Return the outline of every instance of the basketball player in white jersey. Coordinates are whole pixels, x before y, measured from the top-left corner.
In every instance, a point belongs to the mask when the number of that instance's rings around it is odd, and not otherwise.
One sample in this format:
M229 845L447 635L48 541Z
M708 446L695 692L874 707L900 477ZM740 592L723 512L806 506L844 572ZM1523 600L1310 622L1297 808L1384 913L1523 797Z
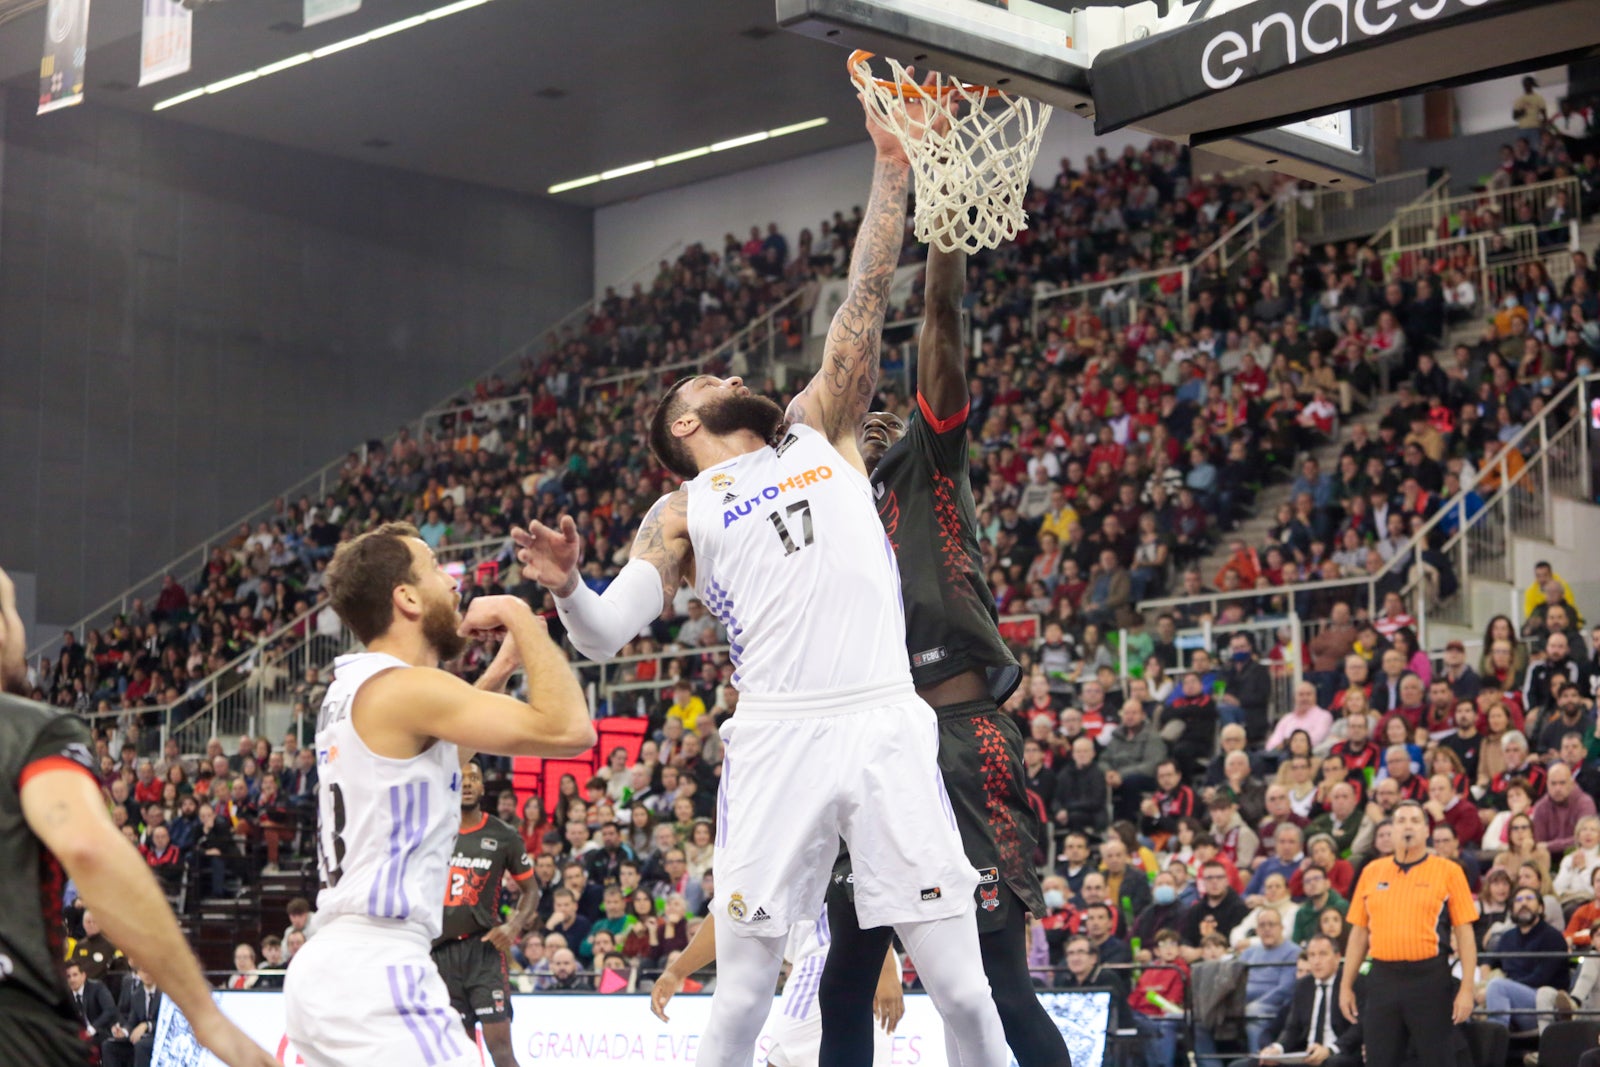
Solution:
M286 1030L308 1067L454 1067L479 1063L477 1052L465 1039L430 954L431 942L440 935L448 865L459 827L461 767L474 751L551 756L573 756L593 747L596 738L580 688L566 659L527 604L513 596L478 597L462 618L457 587L412 526L390 523L339 546L325 577L336 613L366 646L366 652L339 657L319 718L317 735L320 891L314 936L294 955L286 980ZM461 653L469 637L503 632L501 651L476 687L438 668ZM522 663L529 679L526 704L498 692Z
M826 908L815 921L802 921L791 927L784 956L792 968L767 1030L773 1043L767 1054L768 1067L819 1067L823 1020L818 996L832 941ZM892 1035L904 1012L900 959L891 946L880 969L872 1009L878 1025L873 1028L873 1067L889 1067L894 1061ZM662 1021L670 1021L664 1009L683 986L685 979L709 965L716 958L715 921L709 916L700 926L686 948L667 967L651 988L651 1009Z
M697 1062L715 1067L747 1067L776 986L788 928L818 915L841 835L856 858L856 905L863 927L895 926L967 1067L1004 1067L1008 1052L980 960L973 903L977 872L965 858L936 763L938 723L912 687L896 560L878 518L854 430L875 391L883 320L903 238L908 165L899 142L869 122L877 153L872 192L853 252L848 293L831 324L821 370L784 413L772 400L752 395L739 378L692 377L674 384L652 416L651 444L661 462L688 482L656 503L641 525L627 565L601 596L579 581L580 544L572 518L512 532L527 570L554 593L572 644L590 658L608 658L656 617L686 578L728 630L740 703L737 716L722 727L725 755L717 802L717 895L710 907L720 932L718 985Z

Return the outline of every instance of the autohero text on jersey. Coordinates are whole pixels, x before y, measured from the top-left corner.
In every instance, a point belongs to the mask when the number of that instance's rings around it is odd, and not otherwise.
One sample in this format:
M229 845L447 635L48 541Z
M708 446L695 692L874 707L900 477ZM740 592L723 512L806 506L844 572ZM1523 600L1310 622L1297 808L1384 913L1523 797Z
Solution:
M776 500L783 493L829 480L834 476L830 466L820 465L753 493L746 499L732 503L723 512L724 529L751 513L759 502Z

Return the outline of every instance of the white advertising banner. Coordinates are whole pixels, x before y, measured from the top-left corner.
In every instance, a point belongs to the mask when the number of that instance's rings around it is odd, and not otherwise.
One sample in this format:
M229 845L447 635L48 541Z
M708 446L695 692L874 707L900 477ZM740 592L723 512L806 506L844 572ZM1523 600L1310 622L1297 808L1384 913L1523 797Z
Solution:
M191 62L193 12L175 0L144 0L141 40L141 61L139 85L144 86L190 70Z
M656 1020L643 995L534 994L514 996L513 1045L520 1063L564 1067L590 1067L597 1064L661 1067L693 1067L698 1050L699 1036L709 1016L710 996L681 994L671 1002L671 1024ZM1101 1067L1104 1056L1110 1003L1107 992L1043 993L1040 998L1066 1035L1074 1067ZM287 1067L304 1063L284 1033L283 996L279 993L222 992L214 994L223 1012ZM942 1024L928 996L907 995L905 1016L894 1035L889 1063L895 1067L949 1067L944 1048ZM163 1002L151 1067L223 1067L219 1061L197 1045L186 1021L168 1000ZM766 1064L771 1020L759 1039L752 1067ZM480 1054L486 1067L491 1062L480 1041Z

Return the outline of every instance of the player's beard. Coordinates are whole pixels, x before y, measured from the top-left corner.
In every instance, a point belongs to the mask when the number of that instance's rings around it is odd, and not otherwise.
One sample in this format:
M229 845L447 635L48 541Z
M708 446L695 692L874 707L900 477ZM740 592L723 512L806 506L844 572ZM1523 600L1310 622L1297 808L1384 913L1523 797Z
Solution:
M748 396L726 396L703 402L696 412L703 427L714 436L725 436L747 430L770 444L774 441L783 419L783 410L773 401L766 397L752 394Z
M464 652L468 642L467 638L459 634L458 629L461 623L461 616L453 605L446 600L442 599L431 601L425 606L421 621L423 636L442 663L454 660Z

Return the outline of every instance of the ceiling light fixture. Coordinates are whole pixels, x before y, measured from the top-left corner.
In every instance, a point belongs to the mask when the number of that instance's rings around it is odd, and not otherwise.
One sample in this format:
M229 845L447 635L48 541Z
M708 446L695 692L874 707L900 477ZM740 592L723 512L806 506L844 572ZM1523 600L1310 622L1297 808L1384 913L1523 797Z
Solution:
M486 4L491 0L458 0L418 15L387 24L356 36L337 41L308 52L303 52L264 66L196 88L153 104L152 110L159 111L208 95L218 93L303 64L376 40L406 31L443 18Z
M829 120L824 116L799 123L734 138L645 161L611 169L600 173L551 185L546 194L554 195L648 170L656 169L718 152L726 151L826 125Z

